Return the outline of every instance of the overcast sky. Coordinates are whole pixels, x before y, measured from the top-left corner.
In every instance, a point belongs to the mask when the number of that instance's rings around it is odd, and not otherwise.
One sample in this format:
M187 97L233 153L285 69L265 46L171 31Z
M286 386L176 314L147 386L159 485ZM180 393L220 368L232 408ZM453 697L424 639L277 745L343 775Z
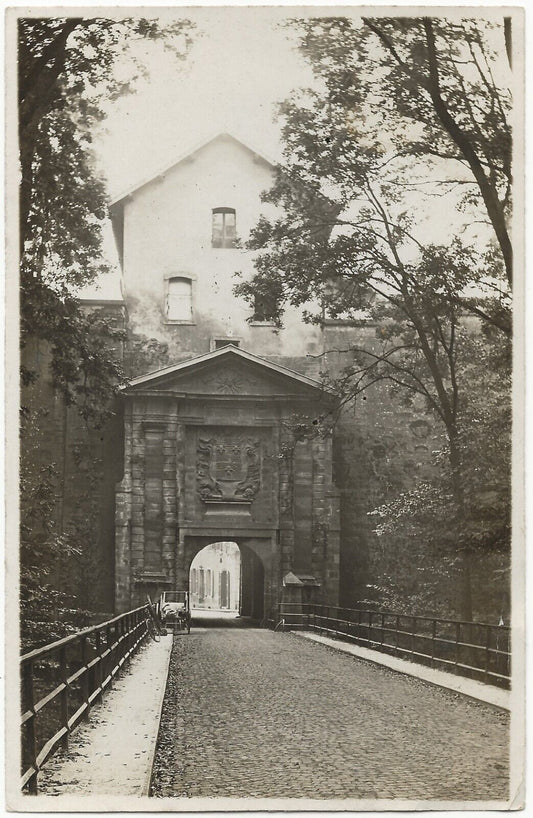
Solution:
M195 22L190 50L186 59L180 62L159 43L141 44L135 52L149 70L149 77L136 82L136 93L125 96L107 106L107 117L99 132L94 135L94 146L98 163L107 178L109 194L113 198L164 167L171 165L180 155L219 132L228 131L273 160L281 159L280 127L274 120L275 104L287 97L292 89L312 83L312 72L299 55L290 36L279 24L294 12L279 8L205 8L167 9L165 18L177 19L186 16ZM119 276L107 275L99 283L84 290L82 297L120 297ZM110 227L105 232L104 249L110 261L117 263L116 250ZM131 66L117 66L126 76Z
M171 164L180 154L218 132L229 131L274 159L280 156L279 127L273 120L275 102L285 99L293 88L309 84L312 79L310 70L290 42L288 33L277 25L288 10L253 8L211 8L185 10L196 23L190 54L181 64L159 45L143 48L143 57L150 72L150 80L138 82L138 93L121 98L109 109L105 132L99 136L96 146L109 181L110 193L115 195L166 164Z
M273 160L281 159L280 126L274 119L276 103L285 99L293 90L313 83L312 71L296 50L294 35L280 24L292 16L320 16L321 7L212 7L154 9L147 10L147 15L158 15L163 22L187 17L195 22L190 53L181 63L159 43L139 44L136 54L148 68L149 78L138 81L136 93L121 98L108 106L107 118L94 143L98 161L108 180L109 193L113 198L177 160L184 152L220 132L227 130ZM454 229L453 223L459 216L453 203L422 198L426 237L431 234L434 241L445 240ZM326 13L339 13L356 18L361 14L360 8L329 8ZM117 261L110 229L106 233L105 248L110 260ZM117 297L117 282L106 276L105 290L108 297ZM126 76L131 66L117 66ZM502 65L507 65L502 40ZM483 16L492 13L484 8Z

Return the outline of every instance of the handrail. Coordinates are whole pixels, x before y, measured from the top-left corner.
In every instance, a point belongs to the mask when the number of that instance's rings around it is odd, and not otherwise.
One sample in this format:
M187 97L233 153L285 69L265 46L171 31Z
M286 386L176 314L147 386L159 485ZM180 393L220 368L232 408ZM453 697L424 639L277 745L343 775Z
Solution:
M460 624L494 628L511 630L509 626L501 625L495 625L494 623L480 622L474 622L469 620L453 619L415 614L405 613L401 613L397 611L376 609L350 608L339 606L324 604L284 602L280 603L284 608L291 607L295 607L299 608L308 607L350 612L372 614L381 614L385 616L400 616L398 617L432 622L434 620L449 624Z
M301 628L326 633L368 648L449 671L488 683L510 687L510 638L511 630L509 626L400 613L396 612L355 608L344 608L335 605L280 602L278 620L283 621L283 629Z
M147 634L146 618L149 606L145 605L99 624L82 630L23 655L19 661L22 687L22 712L21 719L22 769L21 788L35 794L38 790L38 774L43 765L60 743L67 748L69 734L87 714L94 703L112 682L118 672L140 646Z
M120 614L113 618L97 625L88 627L46 645L40 648L36 648L20 657L20 664L31 659L41 658L51 652L59 648L67 645L75 641L81 636L93 634L96 630L103 629L122 619L127 614ZM140 611L145 611L148 605L143 605L127 613L134 614Z

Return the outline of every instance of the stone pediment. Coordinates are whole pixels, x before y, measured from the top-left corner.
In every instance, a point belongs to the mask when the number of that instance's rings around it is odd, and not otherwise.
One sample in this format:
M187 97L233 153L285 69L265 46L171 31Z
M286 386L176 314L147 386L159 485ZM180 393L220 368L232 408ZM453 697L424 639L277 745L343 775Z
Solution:
M229 346L134 379L130 383L123 391L128 395L139 394L187 396L202 395L224 398L244 396L272 396L303 398L333 397L330 393L326 393L320 382L301 374L235 347Z

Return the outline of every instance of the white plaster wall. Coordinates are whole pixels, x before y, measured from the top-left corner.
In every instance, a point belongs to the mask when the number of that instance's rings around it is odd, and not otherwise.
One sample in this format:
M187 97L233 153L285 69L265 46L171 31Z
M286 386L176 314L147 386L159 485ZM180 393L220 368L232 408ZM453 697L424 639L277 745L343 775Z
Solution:
M250 306L233 295L233 287L238 281L234 273L241 272L245 280L254 274L253 253L238 249L215 249L211 247L212 207L235 207L238 238L245 242L261 214L275 217L275 208L260 201L261 192L272 185L272 171L270 165L230 138L221 136L170 171L162 178L143 187L126 200L124 218L124 282L130 320L135 330L169 342L177 357L184 357L209 351L210 339L217 336L232 336L240 339L243 348L259 355L300 356L321 351L321 334L319 328L303 324L299 311L291 310L286 316L284 329L277 334L272 327L252 326L245 320L251 316ZM172 275L193 276L195 330L191 327L166 323L164 317L165 278Z

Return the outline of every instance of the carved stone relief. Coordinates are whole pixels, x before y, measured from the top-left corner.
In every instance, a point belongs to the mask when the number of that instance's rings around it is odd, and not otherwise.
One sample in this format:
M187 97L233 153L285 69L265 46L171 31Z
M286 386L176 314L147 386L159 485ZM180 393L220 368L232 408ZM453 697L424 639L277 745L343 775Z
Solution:
M261 449L259 439L237 432L219 430L209 438L199 437L197 448L197 491L204 502L252 502L260 489L261 477Z
M201 382L202 388L214 393L230 395L236 395L245 393L261 391L262 382L247 373L235 368L225 368L220 372L205 376Z

